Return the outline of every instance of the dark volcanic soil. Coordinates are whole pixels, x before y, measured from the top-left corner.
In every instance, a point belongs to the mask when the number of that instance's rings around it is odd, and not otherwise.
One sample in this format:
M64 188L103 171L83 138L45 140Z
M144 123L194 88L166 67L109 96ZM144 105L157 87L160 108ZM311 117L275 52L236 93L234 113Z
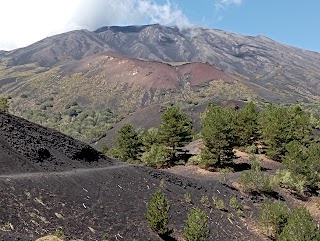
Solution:
M260 240L247 229L244 221L235 215L234 220L229 220L226 213L212 207L203 207L200 202L201 196L206 195L210 200L213 195L224 200L229 212L233 212L228 204L230 198L236 196L240 202L250 205L249 201L235 191L228 188L213 180L201 181L150 169L119 162L108 159L84 144L54 131L38 126L16 117L0 113L0 141L1 147L0 158L1 162L0 171L0 240L34 240L39 237L52 233L58 228L62 229L67 239L102 240L102 235L107 232L110 234L110 241L121 240L158 241L162 240L150 230L144 217L146 206L151 194L159 187L160 181L164 180L163 191L168 198L171 205L170 213L171 217L170 226L174 231L173 235L177 240L181 240L184 222L188 211L197 205L205 210L209 219L209 223L211 232L209 240ZM185 203L184 196L186 192L190 192L193 204ZM251 215L250 210L247 215Z
M71 170L75 168L93 167L103 165L113 165L114 161L107 159L100 153L91 147L72 138L55 131L27 121L23 119L0 112L0 174L7 174L33 172L46 171L62 171Z

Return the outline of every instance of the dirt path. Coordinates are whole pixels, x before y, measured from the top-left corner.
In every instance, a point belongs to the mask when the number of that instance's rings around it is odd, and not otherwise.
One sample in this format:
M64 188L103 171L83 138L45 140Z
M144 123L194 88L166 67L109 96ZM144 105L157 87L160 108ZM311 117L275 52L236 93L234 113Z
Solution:
M22 179L26 178L43 177L60 176L79 175L96 171L110 170L115 169L123 168L135 165L127 163L123 164L105 167L89 168L81 168L63 172L45 172L25 173L18 174L4 175L0 175L0 179Z

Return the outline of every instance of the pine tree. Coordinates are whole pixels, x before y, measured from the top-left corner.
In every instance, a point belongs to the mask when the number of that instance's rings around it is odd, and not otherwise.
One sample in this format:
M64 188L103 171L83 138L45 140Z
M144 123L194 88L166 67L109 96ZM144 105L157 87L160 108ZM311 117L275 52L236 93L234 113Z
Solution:
M125 161L138 159L137 158L138 153L141 145L141 142L138 135L131 124L124 124L119 131L118 130L119 135L116 140L116 141L118 145L117 150L118 158Z
M186 116L184 112L178 107L170 107L162 116L162 122L160 126L159 133L162 144L171 148L173 155L179 147L182 147L188 143L192 140L193 130L192 120Z
M206 213L198 208L193 209L195 210L191 210L186 221L186 223L184 227L184 236L186 240L187 241L205 241L209 236L208 223Z
M222 107L211 105L206 112L202 115L202 128L201 133L205 146L201 153L201 164L205 163L204 167L207 168L211 166L220 166L227 163L227 162L231 162L234 156L233 148L236 144L237 140L235 136L235 111L228 109L223 109Z
M169 230L167 226L170 220L169 214L168 214L170 209L170 205L168 201L163 194L160 189L157 189L155 193L152 196L148 204L147 209L145 216L148 222L149 227L155 232L160 235L165 235L169 233Z
M259 115L259 123L261 134L263 140L266 145L266 149L267 154L272 158L277 160L281 160L284 156L286 151L285 149L287 144L292 141L306 142L310 139L311 131L310 119L309 115L304 112L300 107L279 107L271 105Z
M142 147L144 151L148 151L150 150L152 146L161 144L160 143L159 136L159 129L157 128L152 127L147 130L143 131L143 132L141 135Z
M319 171L320 163L320 145L317 143L312 143L307 147L303 145L297 141L293 141L286 145L286 153L283 162L285 166L290 172L294 177L297 177L297 181L300 180L304 180L306 185L307 185L311 188L316 189L320 189L320 169Z
M239 145L242 146L251 145L258 137L258 123L257 125L258 113L256 107L252 102L249 102L244 108L239 111L237 116L236 123L236 134L238 137Z

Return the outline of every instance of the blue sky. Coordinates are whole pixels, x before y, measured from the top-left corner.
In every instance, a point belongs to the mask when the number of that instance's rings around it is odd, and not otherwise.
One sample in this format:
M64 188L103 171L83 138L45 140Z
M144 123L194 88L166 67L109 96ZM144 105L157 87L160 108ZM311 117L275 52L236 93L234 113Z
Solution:
M178 5L193 24L205 26L234 32L249 35L256 35L261 34L283 43L315 51L320 52L320 0L308 0L304 1L298 0L241 0L236 1L228 0L224 1L202 0L175 0L174 3ZM220 3L225 3L223 8L216 5Z
M194 25L220 29L247 35L256 35L261 34L283 43L320 52L320 0L196 0L44 0L0 0L0 7L1 11L0 18L0 50L10 50L28 45L52 35L78 29L95 30L100 27L114 25L137 25L155 23L166 25L190 26Z

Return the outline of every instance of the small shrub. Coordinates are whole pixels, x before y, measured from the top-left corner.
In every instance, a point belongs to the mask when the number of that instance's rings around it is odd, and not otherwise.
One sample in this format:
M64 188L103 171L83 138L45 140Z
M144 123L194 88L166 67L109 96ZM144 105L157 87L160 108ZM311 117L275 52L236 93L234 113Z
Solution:
M201 152L199 156L200 163L199 161L199 166L204 169L208 169L216 166L218 162L216 156L210 152L208 148L206 147L205 147L201 149Z
M224 199L217 199L214 197L212 197L214 203L217 209L221 210L222 211L227 211L227 209L223 200Z
M259 211L259 223L266 233L268 235L272 237L277 238L280 233L281 233L287 222L287 220L289 216L289 209L286 205L286 204L280 201L278 201L272 202L271 200L267 199L263 202L263 203Z
M9 107L8 100L8 98L2 97L0 95L0 111L7 111Z
M228 213L227 216L228 219L233 220L234 215L232 213Z
M251 170L258 172L261 171L261 159L259 159L256 155L252 155L249 157L250 167L251 165Z
M107 231L105 234L104 232L103 239L106 241L110 240L109 239L109 234Z
M244 213L243 210L239 209L238 209L237 208L236 213L239 217L243 217L244 219L245 215Z
M190 211L184 227L184 236L186 241L205 241L209 236L208 223L206 213L198 208L195 209Z
M121 157L120 150L119 152L118 148L112 148L107 151L106 155L117 159L121 158L120 155Z
M103 154L107 155L109 150L108 144L107 143L103 143L100 147L99 149Z
M63 230L61 229L56 229L55 232L52 233L52 236L55 236L61 239L64 239L65 236Z
M184 196L185 202L191 204L192 202L192 201L190 193L185 193Z
M239 208L239 206L238 201L236 197L232 197L229 202L231 208L235 209L233 210L238 210Z
M145 216L148 222L149 227L155 232L160 235L164 235L170 232L167 226L169 222L170 218L169 215L170 205L168 201L163 194L160 189L157 189L155 193L152 196L148 204L147 209Z
M201 202L203 206L209 208L210 206L210 202L208 197L206 196L202 196L201 198Z
M222 174L220 178L220 182L223 184L227 183L228 179L228 174L232 172L233 171L229 168L224 168L220 170L221 175Z
M251 145L246 147L245 152L249 154L257 154L258 149L255 144L253 144Z
M268 193L273 192L277 184L273 178L268 174L263 172L257 172L250 170L248 170L241 173L239 178L238 181L245 192L251 192L255 191L260 192L264 192Z
M165 165L170 155L166 147L158 145L153 145L150 150L146 152L142 155L141 160L148 166L159 168Z
M200 155L195 155L191 157L188 159L188 164L193 165L199 165L201 161L201 159Z
M261 170L260 160L253 156L253 157L250 158L251 162L251 170L247 170L242 172L238 180L239 183L245 192L264 192L268 193L273 192L278 184L277 179L270 176L269 174L262 171Z
M304 176L300 175L292 175L292 172L289 170L277 170L276 174L276 178L280 185L285 186L283 187L291 189L295 191L300 195L303 195L305 190L306 182Z
M288 218L287 223L283 229L277 240L282 241L293 241L297 240L298 241L302 240L315 241L319 241L320 239L320 234L316 223L311 217L309 212L304 208L296 208L298 209L294 209Z
M166 183L165 179L161 179L160 182L159 186L161 189L165 189L166 187Z

